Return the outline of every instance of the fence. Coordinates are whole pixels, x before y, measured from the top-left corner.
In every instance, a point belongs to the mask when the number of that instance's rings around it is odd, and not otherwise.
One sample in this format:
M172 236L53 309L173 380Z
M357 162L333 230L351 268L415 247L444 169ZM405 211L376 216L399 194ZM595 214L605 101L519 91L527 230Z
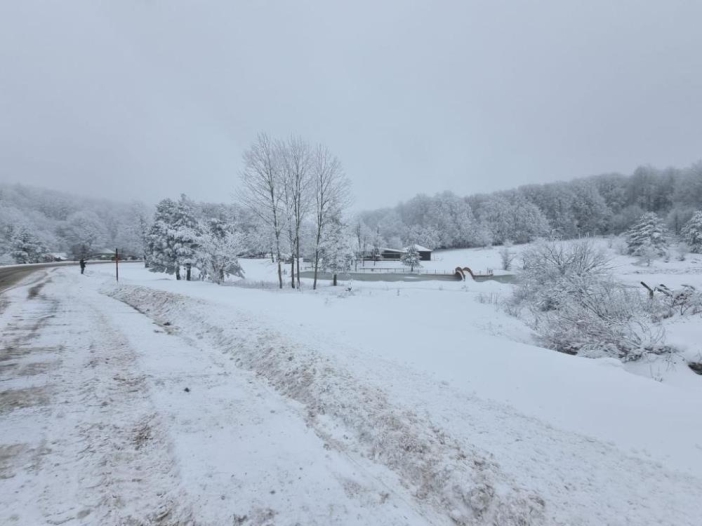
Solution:
M348 272L351 274L411 274L434 275L453 276L457 272L454 270L447 271L418 268L411 270L407 267L384 268L380 267L357 267ZM484 273L474 273L478 277L487 277L493 275L493 269L489 269ZM301 270L310 272L314 270L314 266L303 266Z

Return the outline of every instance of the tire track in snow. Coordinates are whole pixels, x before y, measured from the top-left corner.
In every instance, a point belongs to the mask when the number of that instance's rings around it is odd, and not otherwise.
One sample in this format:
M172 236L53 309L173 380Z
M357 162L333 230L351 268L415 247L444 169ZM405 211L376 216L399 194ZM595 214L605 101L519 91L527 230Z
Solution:
M7 295L12 302L2 317L4 355L10 358L2 372L2 381L14 392L37 388L47 395L46 406L33 404L17 407L2 417L3 434L0 455L4 476L0 478L0 524L24 524L177 525L194 524L186 495L181 489L168 439L154 410L144 379L134 369L134 353L118 330L80 294L79 288L56 287L46 279L17 287Z

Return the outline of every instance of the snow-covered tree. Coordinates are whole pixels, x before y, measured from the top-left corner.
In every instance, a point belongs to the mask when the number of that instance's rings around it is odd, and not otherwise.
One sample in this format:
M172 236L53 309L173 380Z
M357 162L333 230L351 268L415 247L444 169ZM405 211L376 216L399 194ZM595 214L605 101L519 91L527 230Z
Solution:
M344 173L339 160L324 147L320 145L315 150L312 157L312 181L314 220L314 239L313 256L314 270L313 289L316 289L321 247L329 225L333 218L340 216L349 203L349 183Z
M675 206L668 214L666 220L666 226L671 233L676 236L680 236L684 227L695 214L695 210L678 206Z
M687 245L691 253L702 253L702 211L697 211L687 223L686 223L681 232L682 239Z
M380 259L381 249L384 243L384 239L380 232L380 228L376 228L375 232L371 238L371 256L374 262L374 263Z
M499 251L501 262L502 270L507 271L511 270L513 261L517 257L512 248L512 243L509 241L505 241Z
M243 271L238 260L238 255L243 249L243 236L239 233L233 231L223 221L216 219L210 219L198 239L198 244L196 252L196 265L201 273L201 277L218 284L223 283L228 276L234 276L243 277Z
M401 256L401 260L402 264L410 268L410 272L413 272L415 268L421 267L421 262L419 251L416 244L412 244L407 247Z
M170 274L175 274L177 279L181 280L181 267L185 265L188 269L195 261L197 242L199 236L198 225L194 210L193 205L185 195L181 195L180 200L176 202L170 199L164 199L158 204L153 224L148 234L148 254L150 261L150 271L155 272L162 272Z
M419 244L432 250L439 246L451 246L452 240L450 244L445 244L440 241L441 236L438 230L431 226L420 226L416 225L409 228L407 232L403 237L404 244Z
M301 237L302 225L310 211L314 200L313 189L314 185L313 172L313 151L309 143L298 137L292 137L285 141L278 141L277 146L282 163L283 199L285 206L289 241L291 245L291 283L293 288L300 285L300 267L302 241Z
M470 244L480 247L487 247L491 246L493 242L493 238L490 229L487 224L483 221L476 221L471 232L471 238Z
M11 254L15 262L19 264L38 263L42 261L46 253L46 249L36 235L35 235L26 228L22 228L13 236L11 247L12 249Z
M650 263L651 258L663 256L667 253L668 242L667 241L667 231L663 221L659 218L657 214L651 212L643 215L635 225L631 228L627 234L627 244L629 254L647 259Z
M550 229L548 221L538 207L529 201L522 195L516 192L510 192L482 197L475 202L479 204L477 213L480 220L484 222L490 230L492 241L499 244L506 240L510 240L516 243L526 243L546 235Z
M120 249L120 253L129 256L143 257L147 254L148 240L148 236L154 214L152 208L140 202L133 202L129 207L128 211L121 219L118 223L118 232L116 236L114 244Z
M355 243L355 261L356 267L359 260L365 265L365 258L367 254L370 241L373 235L372 230L365 224L361 218L357 218L353 228L353 232Z
M285 228L285 218L283 168L283 162L279 150L274 141L264 134L260 134L256 141L244 154L244 168L241 175L242 186L240 192L241 201L265 224L266 231L270 232L272 240L272 251L275 255L278 267L279 288L283 288L282 267L281 236Z
M339 217L333 217L328 224L328 230L321 247L321 262L324 270L333 275L333 286L337 285L338 274L349 273L353 267L355 257L355 253L350 239L346 232L346 228Z
M65 224L61 227L60 232L65 241L68 250L74 258L87 258L91 256L95 250L106 248L107 236L106 229L101 219L95 212L89 211L79 211L68 217Z

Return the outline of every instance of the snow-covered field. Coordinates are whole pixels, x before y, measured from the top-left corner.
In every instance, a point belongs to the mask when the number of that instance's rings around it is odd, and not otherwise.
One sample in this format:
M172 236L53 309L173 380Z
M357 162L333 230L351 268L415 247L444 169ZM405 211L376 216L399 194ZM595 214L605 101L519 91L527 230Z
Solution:
M625 366L611 359L593 360L569 356L535 346L530 329L495 305L510 294L513 286L494 282L344 282L336 289L324 280L318 291L275 290L264 285L275 280L275 267L267 260L243 260L247 279L223 287L150 273L137 264L124 264L116 285L109 266L92 266L83 277L71 268L37 272L30 283L7 292L1 319L4 351L0 363L0 524L374 524L440 524L697 525L702 517L702 379L682 363L658 361ZM643 267L611 250L616 274L629 284L702 285L702 256ZM498 249L439 251L427 269L448 270L459 265L481 270L501 268ZM702 318L671 321L668 336L688 357L702 352Z

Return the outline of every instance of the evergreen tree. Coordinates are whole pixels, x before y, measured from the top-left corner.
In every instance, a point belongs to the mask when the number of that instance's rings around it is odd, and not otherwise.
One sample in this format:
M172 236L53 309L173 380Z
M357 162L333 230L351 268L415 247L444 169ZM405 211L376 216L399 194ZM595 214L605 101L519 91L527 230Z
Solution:
M651 212L643 215L635 225L631 228L627 234L627 244L629 254L645 258L650 262L651 257L664 256L667 252L667 231L663 222L656 214Z
M682 239L689 247L691 253L702 253L702 211L697 211L687 223L686 223L681 232Z
M195 261L198 233L198 224L196 219L193 205L185 195L181 195L180 201L176 202L170 199L164 199L158 204L153 224L150 230L148 238L148 253L151 271L175 274L177 279L181 279L181 267L185 265L189 268Z
M419 250L415 244L413 244L407 247L401 257L401 261L403 265L410 267L410 271L413 272L415 267L421 267Z
M42 261L46 251L46 249L37 237L26 228L21 228L14 236L11 243L12 255L15 262L19 264L38 263Z

